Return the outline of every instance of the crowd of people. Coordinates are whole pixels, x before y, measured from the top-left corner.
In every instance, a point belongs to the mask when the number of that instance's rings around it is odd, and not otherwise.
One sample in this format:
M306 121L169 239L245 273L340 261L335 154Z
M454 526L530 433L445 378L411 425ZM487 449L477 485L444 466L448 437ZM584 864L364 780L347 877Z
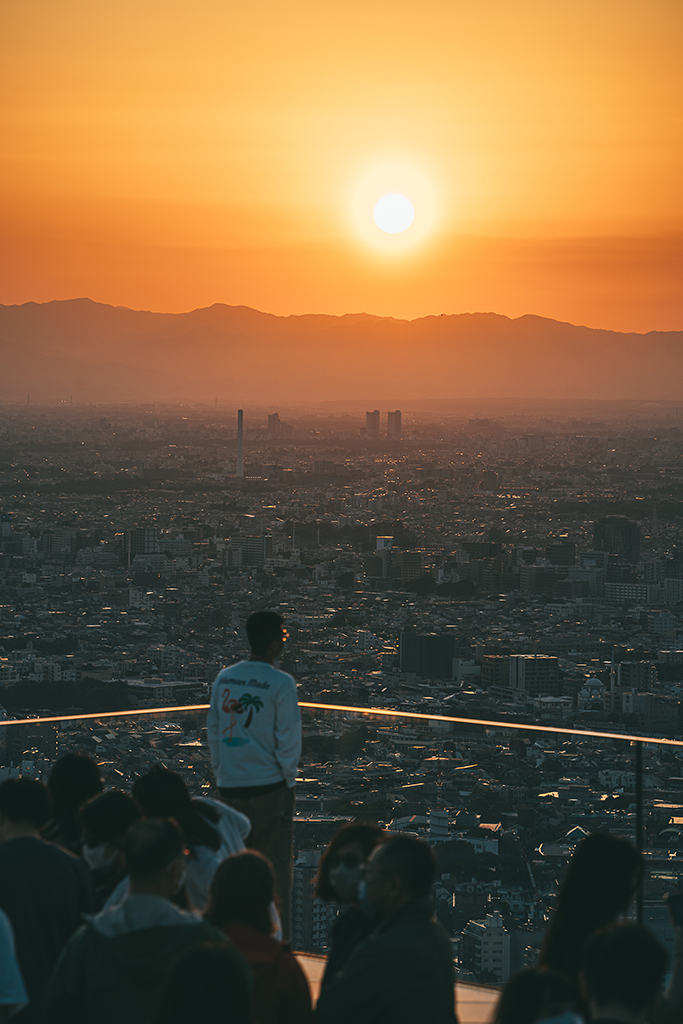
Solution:
M192 795L180 775L160 765L135 780L131 792L104 788L97 765L83 753L67 753L54 764L47 784L23 776L0 782L0 1023L12 1016L17 1024L342 1024L456 1024L454 961L451 939L435 918L430 897L438 866L432 846L413 835L386 832L376 825L351 821L340 828L321 857L314 895L339 906L315 1010L306 977L285 940L289 937L294 782L301 749L301 725L294 680L276 666L287 637L282 618L274 612L258 612L246 621L251 657L219 673L213 687L207 730L219 799ZM683 931L677 929L673 969L667 990L662 989L668 961L660 943L648 930L624 921L643 876L643 858L627 840L598 832L581 842L570 861L536 966L514 974L500 995L492 1024L679 1024L683 1018Z
M282 936L277 882L271 862L263 853L245 846L251 824L244 814L217 799L191 796L181 776L159 765L135 781L131 792L104 790L95 764L83 754L68 754L55 763L47 786L30 778L12 778L0 783L0 1020L15 1014L16 1024L121 1024L173 1024L191 1019L199 1024L279 1024L382 1024L398 1021L456 1022L452 941L434 917L430 894L436 875L436 858L429 844L413 836L387 833L376 825L350 822L340 828L321 857L314 890L318 898L339 904L315 1012L306 976ZM667 991L662 988L668 960L660 943L647 929L623 921L643 876L643 860L628 840L597 832L578 845L567 871L536 967L516 973L502 990L494 1024L582 1024L583 1020L631 1024L673 1024L683 1016L683 937L678 932L673 974Z
M68 754L56 762L47 786L31 778L10 778L0 784L0 1017L15 1014L18 1024L76 1024L96 1020L105 1024L158 1024L191 1019L206 1024L310 1024L314 1017L308 981L283 938L279 896L273 865L263 853L245 846L251 823L241 812L218 800L191 796L181 776L159 765L135 781L131 794L115 789L104 791L94 763L83 754ZM445 1024L455 1022L453 960L450 938L434 918L429 897L437 866L432 847L414 836L388 835L375 825L350 823L340 828L321 859L316 894L343 907L331 937L331 950L314 1016L318 1022L426 1019ZM80 809L51 796L62 791L62 778L76 779Z

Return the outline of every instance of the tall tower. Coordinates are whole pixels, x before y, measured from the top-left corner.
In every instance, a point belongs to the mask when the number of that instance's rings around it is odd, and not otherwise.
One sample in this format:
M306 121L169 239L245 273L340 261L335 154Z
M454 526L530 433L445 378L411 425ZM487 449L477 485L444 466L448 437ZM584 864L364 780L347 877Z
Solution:
M379 410L366 411L366 432L368 436L375 437L379 437L380 417Z
M402 433L401 414L400 410L388 412L387 435L390 438L400 438Z
M244 476L243 457L243 410L239 409L237 413L237 445L236 468L236 476L240 478Z

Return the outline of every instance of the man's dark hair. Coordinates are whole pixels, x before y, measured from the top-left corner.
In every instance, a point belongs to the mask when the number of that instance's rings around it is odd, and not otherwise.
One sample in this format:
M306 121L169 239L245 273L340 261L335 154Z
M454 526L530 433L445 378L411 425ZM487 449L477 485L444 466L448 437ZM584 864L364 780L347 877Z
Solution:
M428 897L436 872L436 859L432 848L423 840L409 836L393 836L381 844L375 856L377 865L383 875L398 875L406 888L416 898Z
M80 811L80 821L83 828L101 843L106 843L120 848L125 834L130 827L142 818L142 812L133 798L121 790L111 790L92 798L83 805Z
M25 777L7 779L0 784L0 813L15 822L28 822L39 830L45 825L50 816L50 804L47 787L41 782Z
M589 937L583 949L581 971L588 998L599 1007L613 1005L626 1008L632 1012L641 1012L649 1007L660 992L667 965L667 955L662 945L648 929L634 924L620 923L599 930Z
M51 769L47 785L54 817L60 821L73 819L85 801L101 792L103 787L102 779L97 765L87 754L69 753L59 758Z
M161 873L175 860L183 855L185 844L183 834L177 825L170 820L146 819L133 824L126 834L123 841L123 850L126 867L131 880L146 880Z
M278 613L270 611L259 611L249 616L246 623L246 633L253 655L264 655L272 642L281 639L284 620Z

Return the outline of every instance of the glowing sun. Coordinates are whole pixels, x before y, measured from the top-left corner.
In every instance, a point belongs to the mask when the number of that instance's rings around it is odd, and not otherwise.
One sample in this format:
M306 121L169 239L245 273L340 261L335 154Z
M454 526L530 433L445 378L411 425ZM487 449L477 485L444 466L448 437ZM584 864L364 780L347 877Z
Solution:
M387 233L396 234L406 231L414 221L414 208L410 201L404 196L397 193L390 193L379 199L374 207L373 213L374 221L381 230Z

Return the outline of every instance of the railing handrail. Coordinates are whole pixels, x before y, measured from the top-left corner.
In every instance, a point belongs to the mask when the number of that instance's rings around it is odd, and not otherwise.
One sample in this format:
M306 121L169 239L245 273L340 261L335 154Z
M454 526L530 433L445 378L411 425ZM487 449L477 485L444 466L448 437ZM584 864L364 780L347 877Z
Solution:
M456 724L469 725L572 736L577 736L670 746L683 748L683 740L679 740L635 734L582 729L574 727L549 726L520 722L457 717L431 713L399 711L394 709L361 707L300 701L299 706L306 709L330 712L354 713L371 717L380 717L422 721L437 721ZM209 704L190 705L137 709L122 711L96 712L15 719L0 719L0 726L31 725L110 718L127 718L163 714L205 711L209 709Z

